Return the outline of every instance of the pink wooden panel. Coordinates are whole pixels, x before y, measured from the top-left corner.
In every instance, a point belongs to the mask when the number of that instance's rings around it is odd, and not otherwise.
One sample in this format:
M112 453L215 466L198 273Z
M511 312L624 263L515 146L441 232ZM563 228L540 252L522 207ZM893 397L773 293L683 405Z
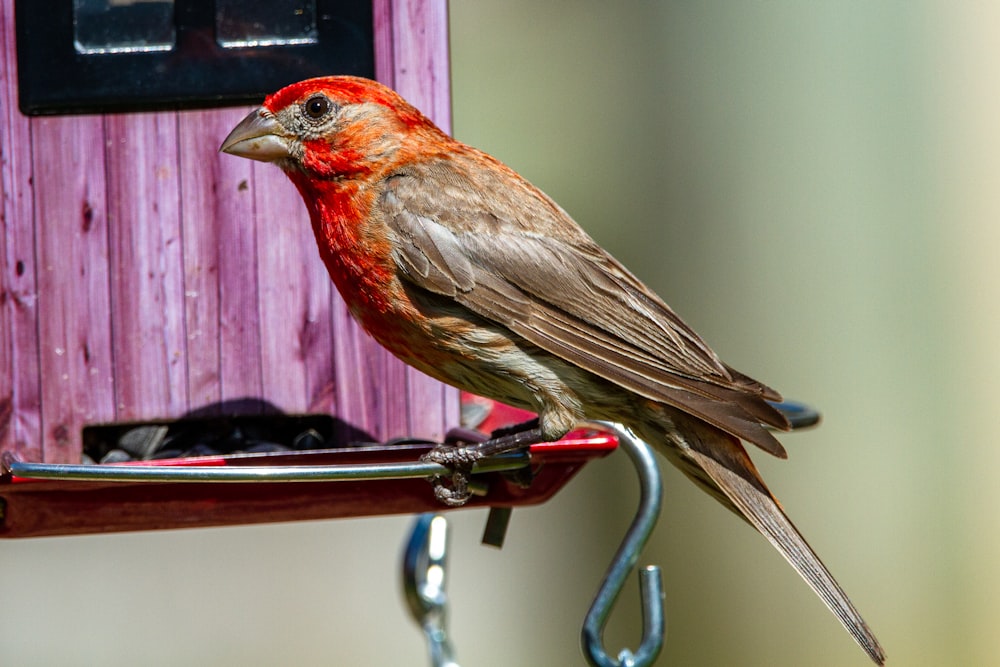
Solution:
M218 144L249 109L26 119L17 110L12 0L0 0L0 143L3 231L0 241L0 449L15 449L26 460L79 461L81 427L92 423L172 417L223 401L247 398L268 401L288 413L333 412L351 426L380 439L409 435L437 438L458 421L458 392L406 367L380 348L354 324L322 268L301 200L277 169L217 153ZM446 1L375 0L378 74L447 129L450 125Z
M108 217L111 263L111 310L117 414L118 420L135 420L178 415L187 410L187 348L184 333L184 295L180 213L180 180L177 138L177 121L175 113L108 115L105 120L108 185Z
M79 432L86 423L115 419L109 298L108 243L103 121L99 115L32 119L32 161L38 282L39 350L42 384L41 397L44 457L48 461L76 461L79 457Z
M374 4L377 54L376 59L377 78L393 88L430 118L444 131L451 132L451 106L448 39L448 8L446 0L376 0Z
M251 162L216 153L221 140L246 113L247 108L178 113L185 308L185 326L188 349L188 396L192 408L225 400L260 396L261 384L259 329L254 252L256 248L253 202L250 186L252 175Z
M31 125L11 101L16 99L16 65L12 3L0 2L0 190L2 197L0 204L0 362L0 450L17 450L30 460L42 460L40 377L38 362L36 270L33 225L34 213L30 187L31 178Z
M338 413L353 426L377 439L391 438L402 434L389 431L384 422L387 401L395 401L401 394L385 383L385 365L398 363L366 334L360 328L351 317L338 294L334 300L333 313L334 330L335 384Z
M307 214L298 192L275 166L259 163L254 165L254 182L257 247L257 280L260 292L261 346L264 394L278 407L289 412L332 412L336 410L334 393L333 324L331 312L332 284L318 255ZM240 158L225 156L233 161Z

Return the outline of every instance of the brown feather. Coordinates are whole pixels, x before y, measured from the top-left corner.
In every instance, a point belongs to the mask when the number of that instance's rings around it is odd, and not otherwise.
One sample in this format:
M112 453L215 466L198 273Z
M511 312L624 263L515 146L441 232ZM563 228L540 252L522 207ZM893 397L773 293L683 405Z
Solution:
M784 459L786 450L762 424L787 430L788 420L764 400L778 396L773 390L727 367L673 311L582 231L553 238L525 232L518 221L506 218L516 212L485 210L494 205L455 167L445 180L453 187L443 190L457 199L427 198L420 165L411 165L405 174L392 177L380 201L387 225L396 235L394 257L402 271L416 286L451 298L480 316L504 325L534 345L647 398L670 404ZM553 203L522 212L522 216L550 215L562 219L563 227L579 228ZM511 172L511 187L529 187ZM431 169L438 178L443 167L435 164ZM545 197L532 188L532 197Z
M693 426L688 422L672 436L668 447L659 447L668 458L692 479L758 530L785 558L838 618L852 636L877 664L884 665L885 655L875 636L832 575L796 528L767 487L744 449L738 441L713 429ZM663 442L663 426L646 423L638 426L641 436L655 443Z

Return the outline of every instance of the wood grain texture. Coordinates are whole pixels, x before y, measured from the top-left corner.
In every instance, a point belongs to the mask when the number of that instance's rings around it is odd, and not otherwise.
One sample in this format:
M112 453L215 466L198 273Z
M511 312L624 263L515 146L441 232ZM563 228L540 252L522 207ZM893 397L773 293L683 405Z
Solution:
M338 413L347 422L376 439L385 438L380 422L382 398L386 390L383 381L383 369L388 355L373 339L363 332L350 315L345 304L339 294L335 294L332 310L333 328L335 332L333 344L335 383L335 399Z
M257 280L260 292L262 376L264 392L268 399L284 411L336 412L333 351L332 284L318 255L307 213L293 185L273 165L254 163L254 195L257 238Z
M38 280L39 354L42 383L41 399L44 457L46 461L76 461L79 457L79 434L84 424L115 419L109 292L108 243L103 121L99 115L32 119L32 162Z
M215 151L220 140L247 113L247 109L222 110L183 112L178 114L179 155L181 174L181 224L183 243L185 326L188 353L188 396L192 408L247 395L259 395L261 386L256 287L252 253L241 258L239 254L255 247L253 200L249 185L252 178L250 162L226 159ZM249 281L249 285L241 285L239 280Z
M377 59L375 65L387 67L385 71L378 71L378 77L387 76L386 83L435 122L445 132L451 132L451 103L449 69L448 30L448 9L446 0L389 0L392 19L391 37L393 58L391 63L383 63Z
M112 338L114 358L116 413L117 420L138 420L182 414L187 410L187 368L184 320L184 293L180 214L180 182L176 113L109 115L105 120L108 196Z
M218 145L249 108L160 113L26 118L17 109L13 0L0 0L0 189L2 193L0 253L0 450L14 450L24 460L79 462L81 428L93 423L178 417L228 402L242 413L272 406L290 413L331 413L346 421L352 438L364 432L377 440L410 435L438 439L459 420L458 392L404 366L362 332L349 316L321 264L302 201L278 169L217 153ZM379 78L391 83L446 130L450 125L446 1L375 0L376 56Z
M0 450L18 451L28 460L42 460L41 409L41 381L38 352L37 291L34 228L34 203L31 194L31 128L28 119L21 115L15 103L17 76L12 3L0 1L0 192L2 196L0 203Z

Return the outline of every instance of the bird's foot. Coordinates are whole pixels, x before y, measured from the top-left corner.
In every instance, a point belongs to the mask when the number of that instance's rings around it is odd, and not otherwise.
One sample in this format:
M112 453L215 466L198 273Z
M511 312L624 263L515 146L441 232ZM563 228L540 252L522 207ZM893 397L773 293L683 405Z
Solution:
M474 465L483 456L475 451L474 446L489 439L483 434L471 429L456 428L448 431L443 444L438 445L422 456L421 461L437 463L450 469L452 474L435 476L430 480L434 488L435 497L444 504L453 507L463 506L473 496L469 486L469 476Z
M421 461L437 463L450 469L452 474L436 476L431 479L436 498L448 506L456 507L464 505L472 495L469 483L469 478L476 463L485 458L525 448L544 439L536 419L526 423L500 429L493 432L489 438L478 432L467 429L451 429L445 437L445 443L435 447L421 457Z

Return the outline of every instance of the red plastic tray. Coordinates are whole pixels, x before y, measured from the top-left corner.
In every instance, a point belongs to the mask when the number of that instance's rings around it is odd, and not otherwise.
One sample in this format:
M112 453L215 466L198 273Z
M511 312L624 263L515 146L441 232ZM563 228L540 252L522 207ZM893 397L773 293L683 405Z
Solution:
M449 509L435 499L431 484L426 479L381 479L323 482L161 482L75 481L28 479L8 474L0 475L0 537L22 537L214 526L442 511ZM474 496L464 507L533 505L547 501L574 476L587 461L607 455L617 447L617 440L610 435L578 430L557 442L534 445L530 450L534 478L526 488L503 473L487 473L474 477L488 486L485 496ZM257 466L351 465L417 461L431 446L410 444L283 453L199 457L155 462L159 465L194 466ZM532 415L497 404L481 426L484 431L522 421ZM148 461L120 465L149 465Z

